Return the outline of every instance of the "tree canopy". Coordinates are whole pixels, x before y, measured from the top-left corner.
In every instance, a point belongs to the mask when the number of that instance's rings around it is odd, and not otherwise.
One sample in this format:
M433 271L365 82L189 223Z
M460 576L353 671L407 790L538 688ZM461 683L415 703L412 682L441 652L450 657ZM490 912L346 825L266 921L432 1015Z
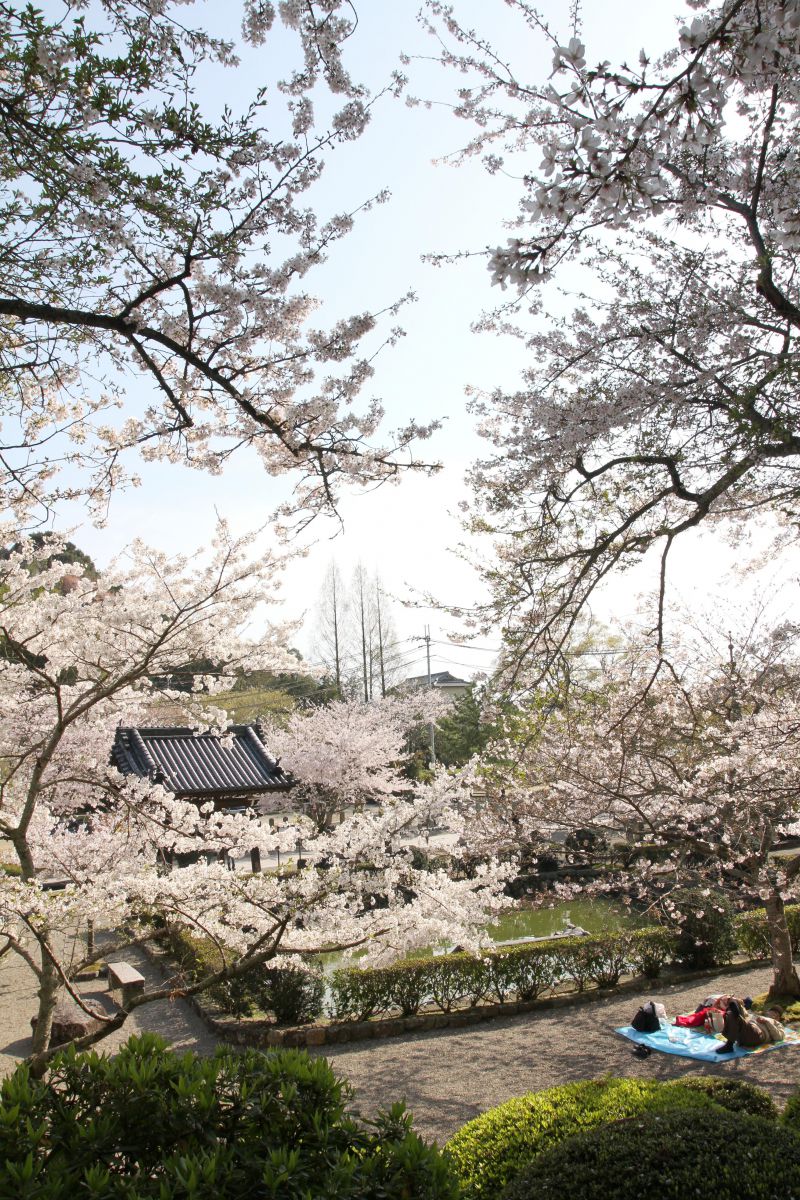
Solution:
M677 536L715 519L748 520L764 510L794 525L798 498L797 336L800 325L797 268L798 13L795 3L730 0L721 5L694 2L695 17L680 28L677 45L656 59L643 50L637 64L592 63L576 23L571 36L557 37L527 0L509 0L528 38L545 38L553 49L551 78L531 81L522 62L504 61L480 35L458 24L458 10L434 0L428 6L431 24L444 39L443 62L461 72L456 113L475 129L465 154L481 154L490 171L521 168L524 175L514 237L490 257L494 280L520 294L485 319L484 326L522 338L532 362L518 391L478 395L473 403L494 453L474 467L472 529L495 536L495 549L486 574L494 593L486 617L507 630L509 678L518 683L522 662L537 676L567 646L577 615L610 572L625 570L652 547L661 555L660 599L654 625L660 643L668 556Z
M378 400L369 397L358 414L355 405L372 372L377 316L366 310L325 327L313 324L314 298L305 291L305 277L353 225L353 211L320 219L304 197L322 173L328 151L359 136L370 119L372 100L345 69L341 53L357 22L345 0L304 3L243 0L242 45L270 46L280 30L286 77L259 88L241 111L214 103L238 62L236 45L183 23L184 8L171 0L123 3L105 0L92 10L69 2L58 20L33 7L0 3L0 265L0 414L3 426L3 501L38 517L63 496L82 495L100 510L129 470L127 450L216 472L237 447L254 446L268 472L295 474L299 483L288 509L310 511L334 504L339 478L377 482L415 462L409 444L429 431L410 420L382 448L374 440L382 414ZM381 340L396 337L388 312ZM60 476L64 464L84 468ZM363 208L385 197L364 197Z

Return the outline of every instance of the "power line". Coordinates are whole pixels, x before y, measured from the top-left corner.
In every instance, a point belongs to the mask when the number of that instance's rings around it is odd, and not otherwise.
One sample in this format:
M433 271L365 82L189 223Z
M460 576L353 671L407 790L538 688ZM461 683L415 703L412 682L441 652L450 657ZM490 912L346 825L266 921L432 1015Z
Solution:
M461 643L445 639L431 639L434 644L451 646L465 650L474 650L482 652L486 652L496 654L500 652L500 647L480 646L470 643Z

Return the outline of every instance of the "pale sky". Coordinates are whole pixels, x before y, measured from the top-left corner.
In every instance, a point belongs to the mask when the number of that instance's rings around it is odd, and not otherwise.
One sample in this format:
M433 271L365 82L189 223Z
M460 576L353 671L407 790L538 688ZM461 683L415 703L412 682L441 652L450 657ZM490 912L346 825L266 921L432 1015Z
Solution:
M286 573L284 616L296 618L313 609L326 568L335 559L346 578L359 561L382 578L387 593L400 599L429 591L446 603L466 605L478 595L476 575L450 552L461 537L456 511L467 466L483 452L465 408L465 386L513 388L524 360L516 342L470 332L471 322L498 301L482 257L439 269L420 261L424 253L484 249L506 241L503 219L515 216L518 185L514 179L487 175L477 162L457 168L433 162L467 141L471 130L451 116L445 103L459 81L424 62L411 61L411 92L438 101L432 109L414 108L385 97L362 139L331 154L323 180L312 196L325 217L354 206L386 187L392 200L358 219L356 230L335 247L327 266L307 277L307 288L323 300L321 321L389 304L412 288L419 297L399 318L408 336L381 355L365 397L380 396L387 411L387 431L411 417L442 417L444 429L422 449L445 466L434 478L408 477L403 483L343 501L344 532L319 524L307 556ZM101 566L136 536L168 553L206 544L219 512L240 532L262 526L287 485L267 478L250 455L239 452L221 477L212 478L171 464L141 467L143 487L115 496L106 528L78 527L72 536ZM353 75L376 91L396 66L400 51L423 56L436 50L414 20L419 0L356 0L360 23L345 59ZM588 60L635 58L642 45L657 53L671 41L677 7L660 0L634 6L614 0L583 0L584 32ZM424 651L416 639L429 624L434 641L432 667L468 677L492 665L485 638L469 650L443 644L453 628L438 612L404 609L396 602L393 614L409 675L425 671ZM518 43L502 0L454 0L465 21L516 47L530 77L546 77L552 53L543 44ZM232 104L281 71L274 63L281 42L248 53L225 96ZM717 555L706 538L702 552L682 550L681 578L686 589L706 590L723 569L725 553ZM198 8L198 20L222 33L235 5L210 0ZM541 10L567 40L569 6L558 0L546 0ZM621 581L604 616L633 605L634 582ZM312 643L310 619L296 644L308 656Z

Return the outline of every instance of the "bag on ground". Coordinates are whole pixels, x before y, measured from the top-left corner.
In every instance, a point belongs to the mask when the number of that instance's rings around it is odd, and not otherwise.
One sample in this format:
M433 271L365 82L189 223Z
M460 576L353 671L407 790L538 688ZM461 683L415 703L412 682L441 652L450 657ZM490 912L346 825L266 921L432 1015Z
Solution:
M660 1030L660 1022L653 1003L649 1003L639 1007L631 1022L631 1027L641 1033L651 1033Z

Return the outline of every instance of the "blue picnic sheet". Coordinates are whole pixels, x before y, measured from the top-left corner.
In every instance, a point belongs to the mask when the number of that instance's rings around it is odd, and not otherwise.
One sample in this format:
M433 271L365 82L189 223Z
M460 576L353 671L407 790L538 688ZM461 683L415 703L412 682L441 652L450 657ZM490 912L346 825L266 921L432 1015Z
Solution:
M653 1050L705 1062L725 1062L788 1046L800 1045L800 1034L787 1028L785 1041L770 1043L755 1049L746 1049L736 1046L732 1052L723 1054L717 1053L717 1049L726 1039L720 1034L708 1034L703 1030L663 1024L659 1031L651 1033L641 1033L629 1026L617 1028L616 1033L638 1044L644 1045Z

